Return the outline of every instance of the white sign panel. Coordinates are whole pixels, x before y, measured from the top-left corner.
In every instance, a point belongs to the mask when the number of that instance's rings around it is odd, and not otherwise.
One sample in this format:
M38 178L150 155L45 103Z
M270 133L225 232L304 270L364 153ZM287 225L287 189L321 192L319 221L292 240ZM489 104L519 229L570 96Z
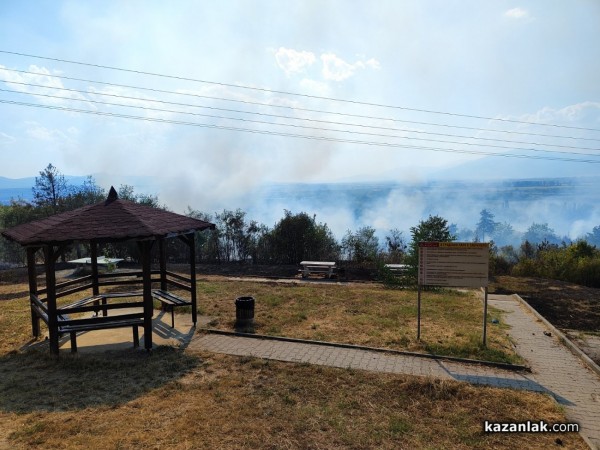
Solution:
M419 247L419 257L418 280L419 285L466 287L488 287L489 247L488 243L435 242L420 242Z

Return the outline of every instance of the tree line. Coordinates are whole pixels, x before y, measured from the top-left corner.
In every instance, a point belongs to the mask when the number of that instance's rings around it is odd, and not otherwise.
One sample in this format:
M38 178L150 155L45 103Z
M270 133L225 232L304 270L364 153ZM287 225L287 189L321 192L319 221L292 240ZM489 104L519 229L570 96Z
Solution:
M429 216L410 229L410 240L398 229L390 229L381 241L373 227L365 226L346 232L339 242L326 223L318 222L316 216L304 212L294 213L286 209L282 218L272 227L248 218L246 212L241 209L210 213L187 208L188 216L214 223L217 228L198 233L196 240L198 262L220 263L297 264L303 260L329 260L376 266L388 263L404 263L413 268L413 276L418 260L418 241L483 241L491 243L490 260L493 273L538 276L544 276L600 286L600 226L596 227L581 240L572 243L567 237L559 237L547 223L533 223L524 234L517 233L509 223L496 222L494 214L486 209L482 210L474 230L460 229L438 215ZM78 186L70 185L56 167L50 164L35 179L32 203L19 199L0 207L0 228L6 228L105 200L106 193L91 176ZM0 243L0 261L23 265L26 253L18 245L2 239ZM137 247L132 243L105 244L100 251L107 256L137 260ZM121 185L118 190L119 198L166 209L155 196L134 193L134 188L128 185ZM171 262L187 262L187 248L177 240L170 240L167 245ZM66 260L88 255L85 244L78 244L67 250L62 257Z

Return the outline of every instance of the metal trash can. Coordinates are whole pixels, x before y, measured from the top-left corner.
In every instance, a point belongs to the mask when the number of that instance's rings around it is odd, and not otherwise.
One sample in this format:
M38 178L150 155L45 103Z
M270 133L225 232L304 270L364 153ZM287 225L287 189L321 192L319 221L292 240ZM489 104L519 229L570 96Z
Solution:
M254 324L254 313L255 301L254 297L249 296L237 297L235 301L236 309L236 319L235 326L236 330L246 332L253 332Z

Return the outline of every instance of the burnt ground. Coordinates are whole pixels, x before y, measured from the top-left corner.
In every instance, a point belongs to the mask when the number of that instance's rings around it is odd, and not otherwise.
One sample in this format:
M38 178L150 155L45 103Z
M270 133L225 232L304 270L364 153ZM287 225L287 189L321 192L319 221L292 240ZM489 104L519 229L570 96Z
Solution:
M506 294L517 293L552 324L564 333L571 339L600 366L600 289L587 287L561 281L537 278L523 277L497 276L489 287L489 293Z
M536 278L520 277L498 276L490 286L489 293L510 294L517 293L556 327L562 330L571 330L600 332L600 289L587 287L560 281Z

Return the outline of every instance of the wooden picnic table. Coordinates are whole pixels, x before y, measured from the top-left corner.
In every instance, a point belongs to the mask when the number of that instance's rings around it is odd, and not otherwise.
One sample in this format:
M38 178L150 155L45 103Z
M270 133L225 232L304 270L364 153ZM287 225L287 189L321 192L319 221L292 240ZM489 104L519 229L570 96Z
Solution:
M405 264L385 264L385 267L394 273L400 273L400 274L405 272L409 269L409 265Z
M303 278L307 278L311 273L322 273L326 274L327 278L331 278L335 272L336 268L336 262L310 261L303 261L299 264L303 267L300 269Z

